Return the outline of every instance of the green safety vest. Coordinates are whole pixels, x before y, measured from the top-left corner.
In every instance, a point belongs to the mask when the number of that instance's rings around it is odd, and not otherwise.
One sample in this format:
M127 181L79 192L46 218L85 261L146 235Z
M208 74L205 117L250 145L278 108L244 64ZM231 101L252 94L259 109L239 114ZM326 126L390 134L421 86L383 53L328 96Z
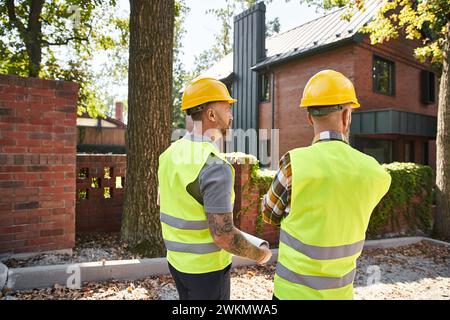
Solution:
M295 149L289 152L291 163L292 176L291 205L290 212L283 220L281 224L278 262L274 282L274 295L280 299L353 299L353 284L356 268L356 262L363 248L366 231L372 211L389 189L391 177L378 163L375 159L360 152L341 141L317 142L309 147Z
M196 142L183 138L176 141L160 155L159 160L158 178L160 195L160 215L163 237L167 251L167 260L174 268L181 272L195 274L211 272L221 270L228 266L231 262L231 254L218 247L214 242L208 226L204 206L191 196L186 189L189 184L197 179L202 168L211 154L224 161L231 167L234 181L234 169L211 142ZM234 202L234 190L230 191L233 204Z

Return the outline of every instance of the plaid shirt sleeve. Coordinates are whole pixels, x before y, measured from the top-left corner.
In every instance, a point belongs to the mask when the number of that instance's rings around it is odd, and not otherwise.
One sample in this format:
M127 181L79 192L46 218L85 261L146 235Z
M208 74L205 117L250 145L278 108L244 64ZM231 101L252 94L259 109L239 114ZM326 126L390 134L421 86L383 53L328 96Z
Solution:
M261 207L263 219L265 222L276 226L280 226L282 219L289 214L290 208L291 186L292 176L291 169L291 165L289 153L286 153L281 159L279 165L279 169L266 195L263 196Z

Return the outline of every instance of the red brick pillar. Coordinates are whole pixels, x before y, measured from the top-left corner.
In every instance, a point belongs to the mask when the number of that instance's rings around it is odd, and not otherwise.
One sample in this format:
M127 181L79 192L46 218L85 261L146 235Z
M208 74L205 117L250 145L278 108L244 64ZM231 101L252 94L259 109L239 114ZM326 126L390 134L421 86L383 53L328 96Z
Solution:
M256 235L256 221L258 214L258 203L259 195L258 191L251 183L251 176L252 164L233 164L235 171L235 195L236 195L234 208L235 224L239 229L248 233Z
M251 177L253 165L247 163L239 164L234 162L233 166L235 169L235 191L234 222L237 228L248 233L262 238L268 241L272 247L274 246L278 246L279 232L279 228L270 225L263 222L261 215L258 219L260 209L261 195L257 185L252 184Z
M124 122L123 112L124 106L122 102L116 102L115 105L115 119L120 121L123 122Z
M70 82L44 80L35 78L23 78L15 76L0 75L0 253L16 253L46 251L73 248L75 241L75 179L76 157L76 108L78 85Z

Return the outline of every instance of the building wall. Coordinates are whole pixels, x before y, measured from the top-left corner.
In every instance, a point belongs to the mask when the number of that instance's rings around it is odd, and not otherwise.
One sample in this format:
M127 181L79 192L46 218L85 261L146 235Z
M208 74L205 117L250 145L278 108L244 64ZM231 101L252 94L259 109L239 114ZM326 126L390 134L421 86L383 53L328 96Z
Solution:
M289 63L283 64L274 68L275 78L275 127L280 129L280 141L279 152L280 156L293 148L310 145L313 136L313 128L307 123L306 111L299 108L302 92L309 78L319 71L326 69L332 69L341 72L353 81L354 79L354 45L348 45L343 47L330 51L303 58ZM272 124L272 99L267 103L261 103L259 107L260 115L260 128L271 128Z
M309 145L313 137L313 128L307 123L306 111L300 110L299 105L303 89L311 76L324 69L332 69L341 72L354 83L358 98L361 104L360 111L381 108L390 108L436 116L437 112L437 103L426 105L421 102L420 73L422 69L428 69L427 65L419 63L413 56L413 42L404 40L397 40L384 44L372 46L367 39L360 44L351 44L326 52L306 57L274 67L275 79L275 127L280 129L280 138L279 153L280 157L290 149ZM396 69L396 93L394 97L372 92L372 61L374 53L384 58L394 61ZM260 118L260 128L272 128L272 96L270 102L259 104ZM410 137L415 143L416 160L423 159L423 138ZM433 165L435 160L431 145L429 163ZM400 140L397 148L403 148ZM401 149L395 151L401 156ZM395 159L402 161L402 157Z
M70 82L52 81L33 78L23 78L14 76L0 75L0 253L19 253L67 249L71 249L75 243L75 187L76 145L76 108L78 85Z
M363 42L355 46L355 82L355 86L361 105L361 111L374 109L393 108L400 110L424 114L433 116L437 116L437 101L432 104L424 104L421 100L421 70L430 70L430 66L425 63L421 63L414 58L414 47L418 44L410 40L401 39L387 42L383 44L371 45L367 38ZM390 96L373 92L372 72L373 60L374 54L384 58L395 62L395 70L396 88L394 96ZM429 139L425 137L403 136L392 135L389 137L377 136L381 139L395 139L394 151L394 161L406 161L405 152L405 142L410 141L414 144L414 162L425 163L424 158L424 145ZM428 164L435 168L435 153L432 151L433 147L433 143L429 142L429 151ZM436 100L437 96L438 89L436 87Z
M354 61L355 65L355 88L361 104L361 110L367 110L381 108L393 108L406 111L420 113L435 116L437 115L437 103L427 105L421 102L421 94L420 73L422 69L428 70L429 66L418 62L413 55L413 50L414 42L405 40L399 40L391 41L385 44L371 45L367 39L354 47L355 55ZM395 97L373 92L372 85L372 62L374 54L384 58L395 62L396 76L396 92Z

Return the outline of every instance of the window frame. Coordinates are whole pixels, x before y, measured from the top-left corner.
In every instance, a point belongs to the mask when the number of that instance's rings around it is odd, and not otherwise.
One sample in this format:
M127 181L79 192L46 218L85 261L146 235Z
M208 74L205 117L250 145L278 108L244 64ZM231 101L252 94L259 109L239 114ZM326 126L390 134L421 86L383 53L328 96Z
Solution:
M382 57L378 55L374 54L373 56L372 63L372 86L373 92L384 95L394 97L396 94L396 70L395 61L390 60ZM389 87L388 92L381 91L377 89L377 85L376 85L379 80L379 72L376 68L376 63L377 61L386 62L389 68L388 72L390 72L389 83Z
M434 72L427 70L421 70L420 78L421 84L421 101L422 103L427 105L436 103L436 77Z
M263 72L265 73L261 73L259 79L260 77L259 85L260 83L260 93L259 102L262 103L267 103L271 101L271 85L272 87L271 78L271 74L268 72ZM264 81L265 78L267 78L267 94L265 94L265 90Z

